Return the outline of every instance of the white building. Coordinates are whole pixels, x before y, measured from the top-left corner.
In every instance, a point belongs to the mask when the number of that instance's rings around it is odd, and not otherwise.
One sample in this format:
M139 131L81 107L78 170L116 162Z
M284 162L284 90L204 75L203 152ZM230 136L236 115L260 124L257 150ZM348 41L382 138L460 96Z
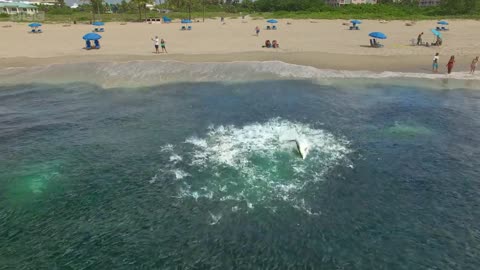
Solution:
M22 14L33 15L38 13L38 7L33 5L29 4L14 2L0 2L0 13L3 13L11 15Z
M36 5L43 5L52 6L57 4L58 3L57 0L24 0L26 1L21 1L22 3Z

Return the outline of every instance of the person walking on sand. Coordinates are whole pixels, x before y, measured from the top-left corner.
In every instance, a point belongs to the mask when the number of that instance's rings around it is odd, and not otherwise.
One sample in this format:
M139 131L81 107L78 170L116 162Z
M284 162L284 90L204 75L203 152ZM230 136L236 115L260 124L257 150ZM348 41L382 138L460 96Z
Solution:
M439 53L436 53L433 59L432 70L434 73L438 73L439 61Z
M166 43L164 39L162 38L160 42L162 51L163 54L163 52L168 53L166 49Z
M451 57L447 65L448 74L451 74L452 71L455 63L455 56L451 56Z
M473 59L471 65L471 69L470 73L473 74L475 73L476 69L479 59L478 55L477 57Z
M260 28L257 26L255 28L256 36L258 37L260 32Z
M422 37L424 33L422 32L418 35L417 40L417 45L422 45L423 41L422 42Z
M155 38L150 39L154 42L155 52L157 55L159 52L159 40L158 36L155 36Z

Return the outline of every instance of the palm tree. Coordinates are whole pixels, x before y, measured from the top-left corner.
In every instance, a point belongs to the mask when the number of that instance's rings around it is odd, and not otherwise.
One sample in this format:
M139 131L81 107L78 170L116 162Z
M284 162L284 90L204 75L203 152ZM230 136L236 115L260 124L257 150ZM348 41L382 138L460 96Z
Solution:
M145 14L145 19L147 16L147 10L146 5L149 4L153 4L154 2L154 0L132 0L133 3L137 6L139 13L139 20L142 20L142 10L144 10Z
M101 13L101 8L99 8L103 6L103 0L82 0L82 2L89 4L90 4L91 8L92 16L92 22L96 21L96 13L99 14Z

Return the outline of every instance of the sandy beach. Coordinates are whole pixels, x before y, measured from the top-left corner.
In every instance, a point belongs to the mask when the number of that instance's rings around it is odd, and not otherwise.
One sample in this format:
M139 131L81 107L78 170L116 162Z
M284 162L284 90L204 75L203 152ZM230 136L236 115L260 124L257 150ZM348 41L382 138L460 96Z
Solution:
M0 67L18 67L59 63L69 63L97 61L170 60L202 62L251 61L263 61L276 60L294 64L306 65L323 68L357 70L430 72L432 56L438 51L441 56L441 70L451 54L457 57L456 71L463 71L468 69L471 59L480 53L478 46L480 38L477 34L480 22L472 20L450 20L450 31L442 32L444 43L442 47L420 47L410 45L420 32L425 32L423 39L426 43L434 41L434 37L430 30L436 26L436 21L420 21L412 26L405 26L406 21L391 21L386 23L370 20L363 21L360 31L349 31L343 20L279 20L278 30L264 30L268 24L264 20L240 19L231 19L222 25L219 20L208 20L192 24L193 31L180 31L181 24L177 22L166 24L129 23L125 25L118 23L107 23L101 41L102 49L89 51L82 49L85 45L81 37L95 27L85 24L78 24L66 26L59 24L44 24L42 34L29 34L27 23L0 23L0 32L4 41L0 43ZM379 31L387 35L388 39L381 41L386 47L378 49L369 47L368 32ZM157 35L167 41L168 54L155 54L151 38ZM266 49L261 46L266 39L279 41L281 49ZM254 34L254 29L257 25L262 29L258 38Z

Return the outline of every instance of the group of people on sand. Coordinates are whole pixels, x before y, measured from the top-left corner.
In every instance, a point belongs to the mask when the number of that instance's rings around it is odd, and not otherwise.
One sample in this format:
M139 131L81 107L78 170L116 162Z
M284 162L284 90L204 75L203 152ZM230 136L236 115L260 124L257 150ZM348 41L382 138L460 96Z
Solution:
M271 43L270 40L266 40L265 43L265 45L261 47L266 48L279 48L279 42L278 44L277 40L273 40Z
M439 63L439 53L436 53L433 59L432 69L434 73L438 73ZM451 56L446 66L447 68L447 73L450 74L451 74L455 64L455 56ZM472 60L470 67L470 74L474 74L479 61L479 56L478 56Z
M160 53L159 49L159 45L160 46L162 50L161 52L163 53L167 53L166 44L165 40L163 38L161 39L160 40L158 36L155 36L155 37L151 39L154 43L155 51L156 54Z
M423 45L427 47L434 46L441 46L443 43L443 41L441 37L439 36L437 36L435 42L429 43L428 42L424 43L423 42L423 38L424 32L422 32L418 35L417 40L417 46L419 46Z

